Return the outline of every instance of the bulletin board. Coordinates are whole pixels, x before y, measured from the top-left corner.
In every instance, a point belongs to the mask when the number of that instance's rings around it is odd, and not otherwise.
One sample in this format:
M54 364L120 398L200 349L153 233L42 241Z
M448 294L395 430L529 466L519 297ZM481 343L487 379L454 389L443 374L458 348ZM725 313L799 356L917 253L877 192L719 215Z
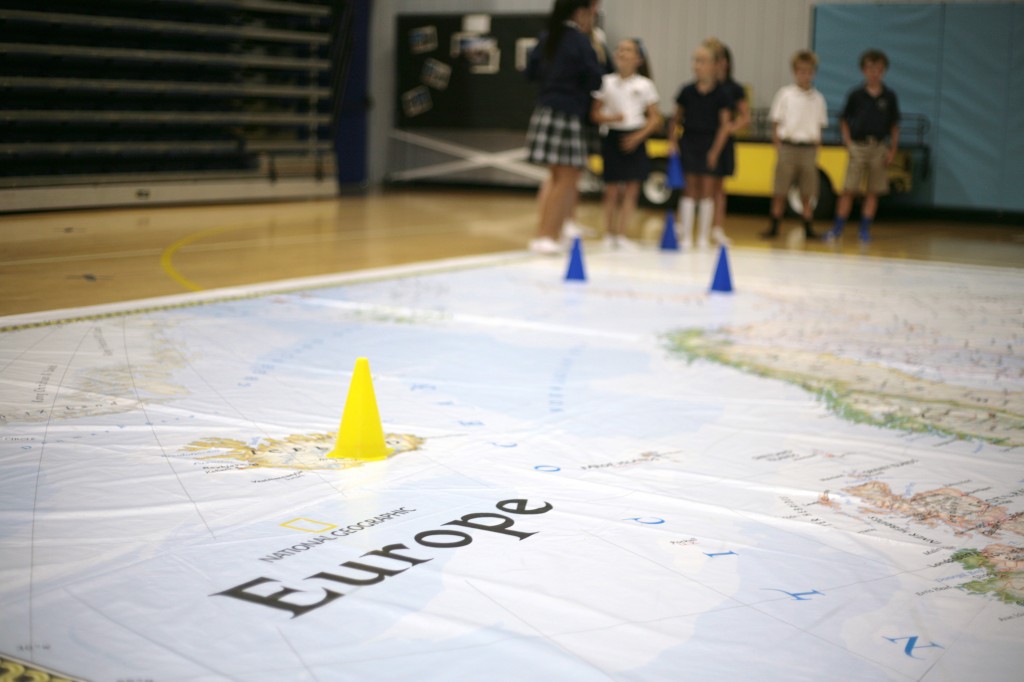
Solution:
M526 129L537 92L536 85L528 81L523 70L527 52L545 25L546 14L486 14L470 15L460 14L399 15L396 19L397 72L394 102L396 128Z

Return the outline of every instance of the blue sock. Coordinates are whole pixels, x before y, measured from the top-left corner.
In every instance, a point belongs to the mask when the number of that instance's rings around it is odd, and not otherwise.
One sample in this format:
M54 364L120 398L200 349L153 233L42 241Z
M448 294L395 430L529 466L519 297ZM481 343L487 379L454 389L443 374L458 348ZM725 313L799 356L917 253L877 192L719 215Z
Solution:
M872 222L872 217L862 216L860 223L860 235L862 239L866 239L869 234L869 229Z
M834 225L832 229L832 234L838 237L838 236L842 234L846 222L846 218L837 216L835 219Z

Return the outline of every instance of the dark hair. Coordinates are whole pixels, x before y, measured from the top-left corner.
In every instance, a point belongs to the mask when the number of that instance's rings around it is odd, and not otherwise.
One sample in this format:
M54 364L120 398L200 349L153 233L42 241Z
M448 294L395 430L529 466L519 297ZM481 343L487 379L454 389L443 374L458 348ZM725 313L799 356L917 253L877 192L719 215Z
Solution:
M867 50L861 55L859 65L862 70L868 62L881 62L886 70L889 68L889 60L885 53L880 50L874 49Z
M594 0L556 0L547 23L547 37L544 49L544 57L549 60L553 59L566 30L565 22L569 20L577 10L589 8Z
M638 74L647 78L652 78L651 73L652 73L647 52L641 39L637 37L629 38L634 44L638 54L641 59L642 60L637 69Z
M724 58L727 64L726 75L726 80L731 82L732 78L733 60L731 50L724 44L720 44L721 53L721 57Z

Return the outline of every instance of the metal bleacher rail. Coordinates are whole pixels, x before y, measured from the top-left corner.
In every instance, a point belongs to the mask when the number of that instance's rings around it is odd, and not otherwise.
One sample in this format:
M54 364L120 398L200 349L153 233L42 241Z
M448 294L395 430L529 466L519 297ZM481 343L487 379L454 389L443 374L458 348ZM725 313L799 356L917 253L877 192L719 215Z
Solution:
M333 123L339 106L351 12L345 0L121 0L47 0L0 0L0 211L181 202L332 196L336 191Z

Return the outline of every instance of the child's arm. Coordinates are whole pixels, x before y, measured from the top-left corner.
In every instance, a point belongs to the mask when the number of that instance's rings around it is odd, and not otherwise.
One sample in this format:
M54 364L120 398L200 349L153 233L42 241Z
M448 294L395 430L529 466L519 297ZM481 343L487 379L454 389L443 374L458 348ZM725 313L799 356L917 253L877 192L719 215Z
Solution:
M673 116L668 125L667 136L671 152L675 154L679 154L678 128L682 126L684 109L677 104L675 108Z
M773 146L778 150L781 146L781 139L778 131L779 125L779 121L772 121L772 127L771 138Z
M900 135L900 127L898 121L892 125L890 132L890 147L886 159L887 165L891 164L898 150Z
M648 106L646 113L646 125L642 128L623 137L621 145L623 150L627 152L632 152L650 136L662 124L662 118L656 103L653 103Z
M592 104L590 116L592 121L596 124L599 125L621 121L625 118L622 113L616 114L608 114L604 113L604 102L595 98Z
M748 100L745 97L737 102L736 116L733 120L731 124L730 134L734 134L748 125L751 119L751 113Z
M849 125L845 118L840 118L840 130L843 144L848 150L852 145L852 139Z
M719 126L713 143L707 155L707 164L709 169L713 169L717 167L720 154L726 143L730 133L730 125L731 113L728 108L723 108L719 110Z

